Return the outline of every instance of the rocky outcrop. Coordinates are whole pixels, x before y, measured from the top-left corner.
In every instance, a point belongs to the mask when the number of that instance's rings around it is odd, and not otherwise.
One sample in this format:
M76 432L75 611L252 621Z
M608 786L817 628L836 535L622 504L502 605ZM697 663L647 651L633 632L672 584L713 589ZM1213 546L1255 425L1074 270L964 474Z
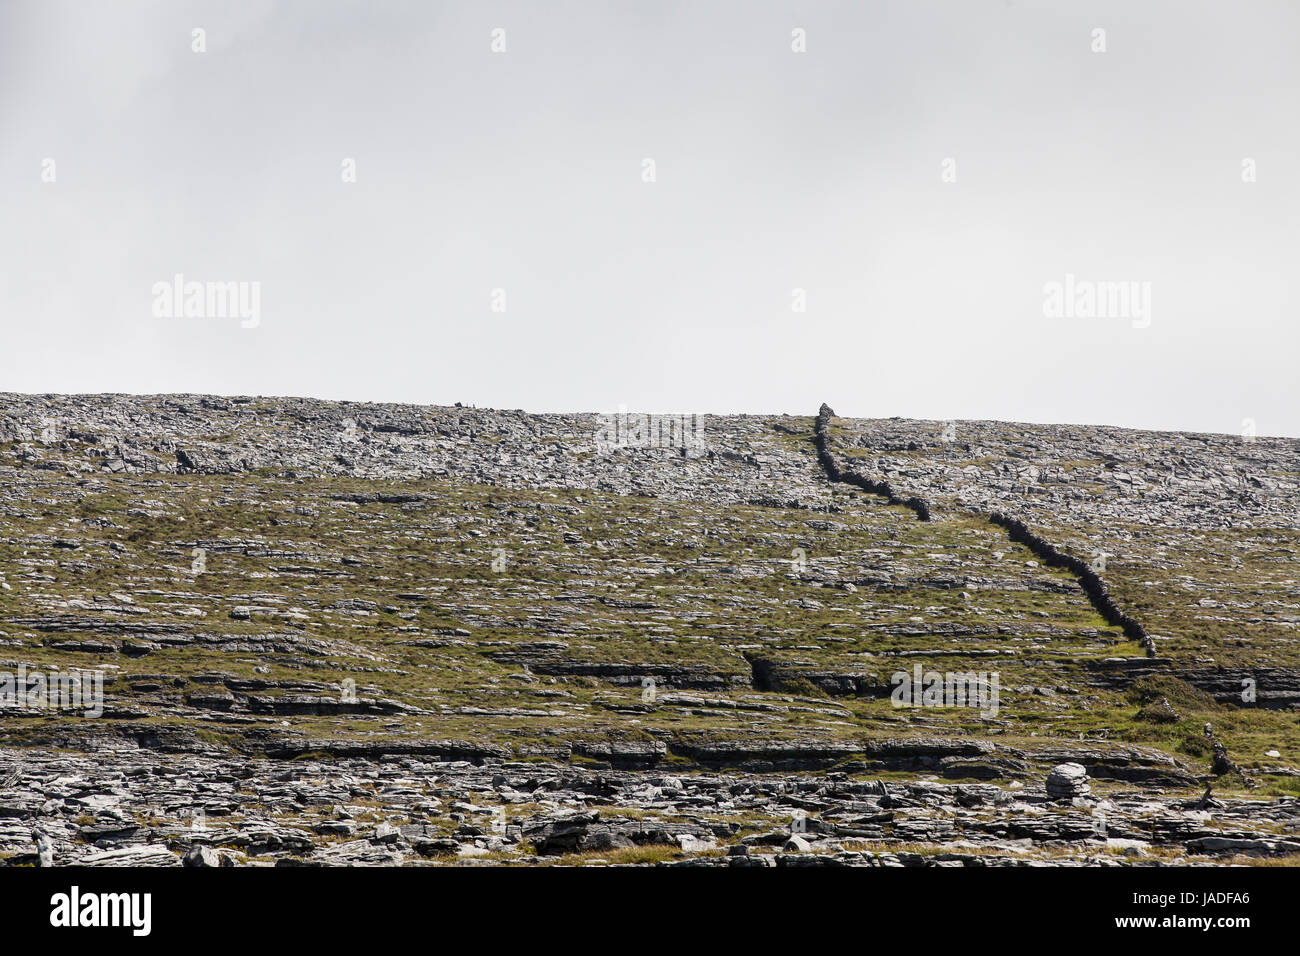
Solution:
M1057 766L1043 786L1038 768L1007 784L863 779L842 771L774 774L732 769L689 774L568 767L552 763L446 760L425 756L286 761L117 751L106 773L104 755L0 750L0 776L18 756L23 766L17 787L0 793L0 866L52 865L229 867L253 865L304 866L533 863L577 853L588 862L708 866L829 866L1206 864L1238 856L1276 857L1300 851L1300 806L1292 799L1247 799L1222 795L1203 807L1183 798L1109 783L1104 794L1088 786L1087 758ZM900 759L966 752L963 741L882 741ZM995 759L989 755L940 759Z
M524 829L523 834L533 845L537 853L544 856L600 850L623 849L647 845L691 846L700 850L715 845L712 831L704 826L613 817L605 820L597 811L538 824Z
M1211 695L1217 702L1242 707L1257 707L1269 709L1285 709L1300 706L1300 669L1269 666L1192 666L1164 658L1131 658L1107 658L1086 664L1097 686L1119 690L1129 687L1136 681L1160 675L1169 675Z
M801 741L766 742L749 740L713 740L705 738L686 738L669 741L668 751L675 756L712 768L737 767L756 772L818 770L841 764L863 771L939 770L946 758L968 758L985 756L994 753L994 745L985 741L920 737L837 742L812 739Z
M1087 796L1090 792L1087 769L1079 763L1065 763L1055 767L1048 776L1045 784L1047 796L1054 800L1073 800L1074 798Z

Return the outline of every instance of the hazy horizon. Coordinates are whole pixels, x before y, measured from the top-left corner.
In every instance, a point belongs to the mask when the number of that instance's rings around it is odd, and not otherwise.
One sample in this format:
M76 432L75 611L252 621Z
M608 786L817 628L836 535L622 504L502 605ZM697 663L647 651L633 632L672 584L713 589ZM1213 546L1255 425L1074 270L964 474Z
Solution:
M715 2L612 8L581 2L280 2L10 0L0 11L0 389L27 393L220 394L547 410L814 414L823 400L844 416L1096 425L1189 432L1300 437L1300 334L1292 276L1300 256L1300 6L1265 0L1226 10L1216 4L974 0L968 3ZM167 288L205 284L195 315ZM227 283L249 295L225 303L207 286Z

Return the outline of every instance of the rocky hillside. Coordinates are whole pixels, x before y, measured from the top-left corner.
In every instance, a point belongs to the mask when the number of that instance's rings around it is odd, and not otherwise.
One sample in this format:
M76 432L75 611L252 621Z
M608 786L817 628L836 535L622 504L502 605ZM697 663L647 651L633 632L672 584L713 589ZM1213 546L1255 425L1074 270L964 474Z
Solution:
M245 864L659 862L681 865L977 865L1034 860L1102 864L1300 860L1300 450L1294 440L997 423L842 419L832 413L661 420L263 398L0 395L0 862ZM60 707L37 690L68 674L102 686L102 706ZM930 674L974 676L984 694L924 696Z

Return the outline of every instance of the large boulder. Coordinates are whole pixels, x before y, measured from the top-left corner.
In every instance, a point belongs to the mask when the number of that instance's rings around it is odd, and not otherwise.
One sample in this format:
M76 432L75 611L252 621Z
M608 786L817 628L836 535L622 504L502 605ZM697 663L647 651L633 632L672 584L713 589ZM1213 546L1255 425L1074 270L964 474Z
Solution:
M1058 765L1049 774L1046 781L1046 790L1049 798L1055 800L1069 800L1090 794L1090 788L1088 774L1086 768L1080 764L1071 762Z

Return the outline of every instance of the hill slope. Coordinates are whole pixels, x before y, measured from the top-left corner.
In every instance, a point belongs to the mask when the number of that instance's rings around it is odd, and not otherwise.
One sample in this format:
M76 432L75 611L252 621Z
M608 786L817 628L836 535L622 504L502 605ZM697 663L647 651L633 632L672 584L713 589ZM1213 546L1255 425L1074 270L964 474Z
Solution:
M1298 852L1300 458L1294 442L1080 427L839 419L808 416L705 416L702 422L601 421L595 416L254 398L0 395L0 672L104 675L102 716L20 700L0 704L0 857L28 861L33 828L55 841L58 861L174 862L197 845L243 861L397 862L465 858L528 862L576 853L636 861L779 863L792 825L817 859L856 863L925 862L936 848L979 860L1217 860ZM898 674L974 677L984 697L897 707ZM1047 771L1076 762L1091 776L1091 790L1049 800ZM1121 616L1098 601L1092 575ZM1207 779L1220 799L1201 801Z

